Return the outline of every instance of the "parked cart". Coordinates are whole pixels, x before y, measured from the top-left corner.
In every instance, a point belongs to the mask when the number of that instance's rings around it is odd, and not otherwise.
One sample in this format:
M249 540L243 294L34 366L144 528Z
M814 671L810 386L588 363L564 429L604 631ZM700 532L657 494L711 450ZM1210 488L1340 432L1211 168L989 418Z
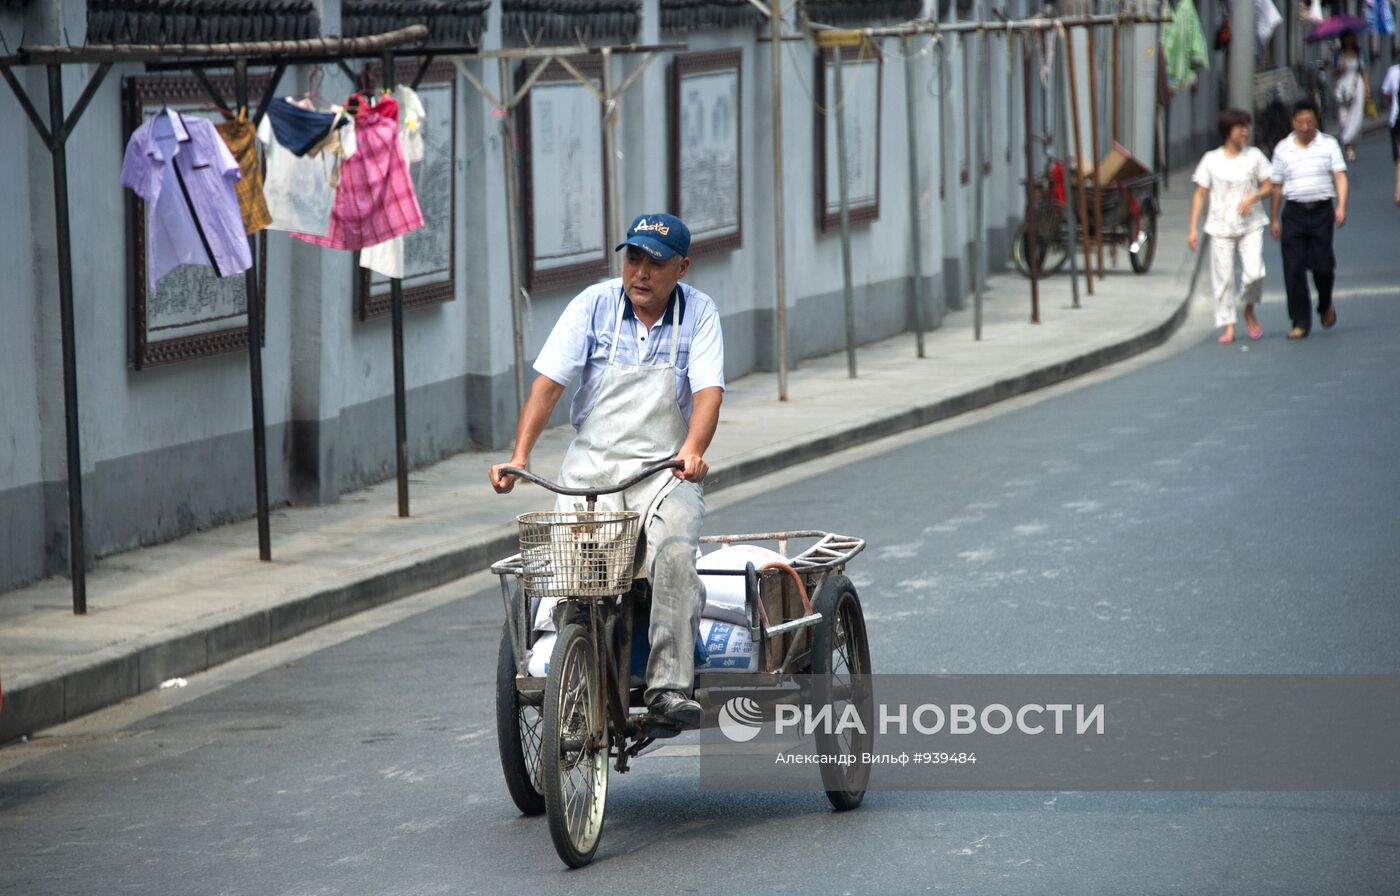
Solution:
M1152 266L1157 238L1159 174L1146 173L1099 186L1091 180L1086 184L1086 221L1077 221L1072 233L1066 202L1077 202L1074 191L1066 191L1062 166L1056 163L1038 180L1036 207L1026 215L1013 240L1012 259L1017 269L1025 276L1030 276L1031 225L1035 226L1035 244L1038 276L1056 273L1069 261L1069 252L1078 250L1086 236L1094 244L1101 233L1104 245L1126 249L1133 271L1144 274ZM1096 226L1096 206L1101 203L1102 227Z

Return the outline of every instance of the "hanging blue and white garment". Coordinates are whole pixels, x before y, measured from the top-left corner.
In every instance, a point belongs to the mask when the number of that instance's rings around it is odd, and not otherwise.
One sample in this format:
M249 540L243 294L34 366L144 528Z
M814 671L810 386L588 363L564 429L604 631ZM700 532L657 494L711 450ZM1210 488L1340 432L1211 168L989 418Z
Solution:
M1381 35L1392 35L1395 31L1395 16L1390 4L1389 0L1366 0L1366 17L1372 32Z

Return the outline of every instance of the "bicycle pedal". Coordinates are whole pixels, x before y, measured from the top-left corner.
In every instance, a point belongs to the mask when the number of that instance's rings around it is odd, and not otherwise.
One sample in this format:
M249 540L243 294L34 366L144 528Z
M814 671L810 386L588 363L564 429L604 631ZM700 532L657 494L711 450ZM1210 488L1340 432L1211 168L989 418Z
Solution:
M684 726L666 718L649 714L638 720L638 731L641 736L657 739L669 739L677 736L684 730Z

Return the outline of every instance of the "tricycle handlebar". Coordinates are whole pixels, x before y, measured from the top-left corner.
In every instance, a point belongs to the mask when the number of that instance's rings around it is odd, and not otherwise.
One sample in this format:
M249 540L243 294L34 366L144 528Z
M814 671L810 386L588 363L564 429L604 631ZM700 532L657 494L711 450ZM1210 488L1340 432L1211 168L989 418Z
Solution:
M594 498L601 495L611 494L623 491L659 472L670 469L684 469L684 463L677 459L671 459L648 466L632 477L615 486L594 488L570 488L540 477L524 469L508 466L501 468L500 473L517 476L541 486L554 493L566 496Z

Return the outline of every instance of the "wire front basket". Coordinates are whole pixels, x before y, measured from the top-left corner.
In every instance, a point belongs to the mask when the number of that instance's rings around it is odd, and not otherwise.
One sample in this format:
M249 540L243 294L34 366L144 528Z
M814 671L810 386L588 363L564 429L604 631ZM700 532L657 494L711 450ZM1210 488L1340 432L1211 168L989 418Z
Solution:
M528 512L518 517L523 586L529 597L604 597L625 592L631 585L640 520L639 513L628 511Z

